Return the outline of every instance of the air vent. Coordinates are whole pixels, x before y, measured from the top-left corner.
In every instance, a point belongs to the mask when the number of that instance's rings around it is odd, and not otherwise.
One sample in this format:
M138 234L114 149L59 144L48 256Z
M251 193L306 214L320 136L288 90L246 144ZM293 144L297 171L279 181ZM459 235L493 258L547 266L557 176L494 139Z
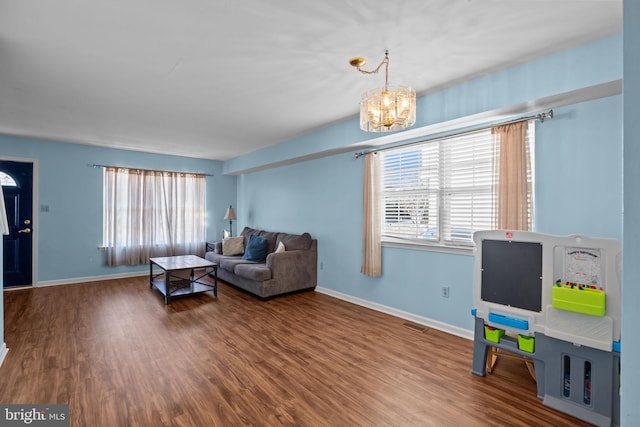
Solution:
M427 331L427 328L423 326L414 323L408 322L404 322L402 325L406 327L415 331L423 333Z

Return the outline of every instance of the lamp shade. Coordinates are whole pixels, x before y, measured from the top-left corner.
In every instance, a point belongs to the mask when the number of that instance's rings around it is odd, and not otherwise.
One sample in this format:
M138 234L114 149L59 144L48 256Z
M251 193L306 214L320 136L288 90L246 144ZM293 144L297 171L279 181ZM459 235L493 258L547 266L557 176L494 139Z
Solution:
M226 220L236 220L236 215L232 206L229 206L229 207L226 211L225 215L223 219Z

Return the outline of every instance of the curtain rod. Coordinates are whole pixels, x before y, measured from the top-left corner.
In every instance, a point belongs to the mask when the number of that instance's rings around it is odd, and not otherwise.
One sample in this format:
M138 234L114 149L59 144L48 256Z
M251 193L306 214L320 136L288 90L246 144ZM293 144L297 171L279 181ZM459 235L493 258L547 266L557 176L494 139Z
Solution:
M483 126L469 130L456 132L442 136L424 139L406 144L401 144L391 147L374 150L357 152L353 154L356 159L370 152L374 152L383 151L400 147L408 146L422 143L442 138L458 136L494 127L527 121L534 120L539 120L543 123L546 118L553 118L553 110L549 110L548 112L541 113L520 118L500 123Z
M111 168L126 169L139 171L160 172L164 172L182 174L189 174L207 176L215 176L212 174L203 173L195 172L184 172L178 171L156 170L139 168L129 167L107 165L95 164L88 164L89 167L98 168Z

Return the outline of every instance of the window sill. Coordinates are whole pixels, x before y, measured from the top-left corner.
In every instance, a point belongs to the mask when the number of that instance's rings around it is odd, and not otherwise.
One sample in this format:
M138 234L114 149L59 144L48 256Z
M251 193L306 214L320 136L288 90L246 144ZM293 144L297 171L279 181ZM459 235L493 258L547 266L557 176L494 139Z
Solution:
M387 239L382 241L382 246L401 249L406 249L423 251L448 253L460 255L475 256L475 243L468 246L455 246L431 244L424 244L404 241L399 239L395 240Z

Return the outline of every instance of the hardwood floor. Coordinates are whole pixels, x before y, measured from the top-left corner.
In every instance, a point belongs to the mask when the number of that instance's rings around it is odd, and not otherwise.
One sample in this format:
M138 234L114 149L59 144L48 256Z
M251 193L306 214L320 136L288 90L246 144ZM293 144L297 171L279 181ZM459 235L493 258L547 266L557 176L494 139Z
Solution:
M5 340L10 350L0 370L0 402L30 404L69 403L71 426L391 426L584 426L588 424L544 406L536 396L536 387L523 362L502 358L485 378L471 374L472 342L430 328L421 333L403 325L403 320L311 291L262 302L221 282L216 300L211 293L175 300L168 307L159 293L149 288L147 277L134 278L5 292Z

